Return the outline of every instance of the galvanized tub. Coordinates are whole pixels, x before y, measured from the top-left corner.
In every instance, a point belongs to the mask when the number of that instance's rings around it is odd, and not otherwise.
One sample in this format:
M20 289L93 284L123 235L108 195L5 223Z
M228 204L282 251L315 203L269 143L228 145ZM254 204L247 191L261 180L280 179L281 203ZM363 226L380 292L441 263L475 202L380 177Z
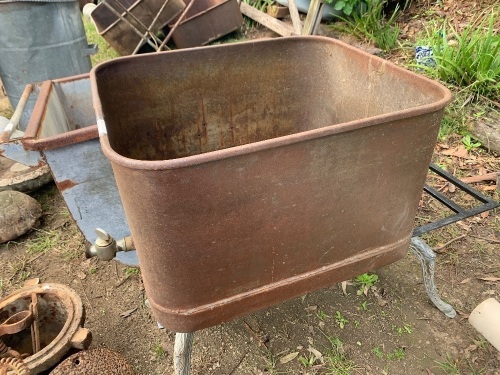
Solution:
M205 328L381 267L402 258L407 252L415 215L444 108L450 99L450 92L443 86L337 41L321 37L294 37L199 48L117 59L95 67L90 74L102 150L110 160L138 254L146 291L157 321L175 332L190 332Z
M88 242L94 243L97 237L95 231L96 226L104 228L116 238L122 238L130 234L110 164L100 148L96 123L92 103L89 74L65 78L45 81L34 86L33 94L36 99L35 106L22 141L25 150L40 151L50 168L55 182L65 201L69 211ZM117 253L117 260L126 264L138 266L136 251Z
M12 107L16 107L26 85L31 83L90 72L91 64L89 55L95 52L95 48L88 45L82 20L78 0L25 0L21 1L2 0L0 4L0 77L5 88ZM30 99L20 124L22 130L26 130L26 125L35 102Z

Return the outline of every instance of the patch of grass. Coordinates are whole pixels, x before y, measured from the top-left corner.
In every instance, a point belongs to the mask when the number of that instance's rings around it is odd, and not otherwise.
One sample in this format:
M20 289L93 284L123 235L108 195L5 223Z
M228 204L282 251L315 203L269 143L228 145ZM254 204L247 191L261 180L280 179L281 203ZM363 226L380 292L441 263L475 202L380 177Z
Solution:
M460 369L457 360L453 360L450 355L451 354L447 353L445 361L439 361L435 360L434 362L436 363L438 368L440 369L448 375L460 375Z
M157 359L159 359L165 356L166 353L161 343L157 343L154 347L154 353Z
M405 352L404 348L396 348L391 352L387 354L387 359L396 361L403 360L405 357Z
M449 21L431 24L427 27L425 37L417 43L424 45L429 45L432 49L432 63L420 66L423 70L433 77L438 78L444 82L457 86L477 97L482 95L495 100L500 96L500 36L495 30L495 20L499 13L498 8L494 8L488 17L472 19L465 28L459 33Z
M102 62L107 61L120 56L107 42L105 39L100 36L95 27L91 21L85 17L83 17L83 21L86 35L89 44L98 44L98 52L94 55L91 56L92 67Z
M317 314L317 316L320 320L324 320L329 317L324 311L320 310L319 310Z
M374 347L372 350L372 352L376 357L381 359L385 357L384 353L380 347Z
M374 356L380 359L385 359L389 360L398 361L404 359L406 354L404 348L397 348L393 350L393 351L386 354L384 352L381 348L377 346L372 349L372 354L373 352Z
M326 374L331 375L349 375L354 368L354 362L346 357L344 348L343 343L338 337L329 336L327 337L331 347L324 355L325 365L326 369Z
M387 16L384 12L384 7L388 0L366 0L366 10L359 15L357 11L352 13L352 18L348 18L340 17L342 21L334 24L331 27L335 30L356 36L359 39L373 42L378 47L386 52L391 50L396 46L400 30L397 21L399 14L398 7L391 15Z
M46 230L35 229L38 234L34 239L30 239L27 244L27 252L30 254L35 254L44 253L54 248L59 242L61 238L61 233L56 230L44 231Z
M89 268L89 274L95 274L97 272L98 268L94 266L93 266Z
M392 327L395 332L401 335L404 334L411 334L413 331L411 324L406 324L406 323L401 327L394 325Z
M139 268L135 267L126 267L123 271L126 277L129 277L139 275L139 272L140 274Z

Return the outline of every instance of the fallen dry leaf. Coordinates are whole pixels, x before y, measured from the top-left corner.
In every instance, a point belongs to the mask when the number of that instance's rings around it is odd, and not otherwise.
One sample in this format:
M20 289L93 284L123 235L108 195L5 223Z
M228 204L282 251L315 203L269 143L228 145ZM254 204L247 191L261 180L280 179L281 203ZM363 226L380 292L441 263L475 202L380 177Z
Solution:
M467 278L463 280L459 283L461 284L464 284L470 282L471 280L471 278Z
M483 212L479 215L483 218L487 218L489 215L489 211L485 211L486 212Z
M312 347L309 347L307 350L314 355L316 360L320 360L323 356L321 352L320 352L316 349Z
M133 308L124 312L120 313L120 316L125 318L130 316L131 314L137 310L137 307Z
M461 145L460 146L450 149L446 150L441 152L442 155L459 157L460 158L464 158L468 156L468 152L465 147L466 146Z
M304 309L305 311L310 313L311 312L315 312L317 310L318 306L316 305L311 305L309 306Z
M300 352L294 352L284 356L279 360L280 364L285 364L291 361L297 357L299 353Z
M82 280L86 278L87 275L83 272L81 271L77 271L76 274L78 278Z
M500 281L500 277L494 277L490 276L492 277L482 277L478 279L485 281L494 282Z

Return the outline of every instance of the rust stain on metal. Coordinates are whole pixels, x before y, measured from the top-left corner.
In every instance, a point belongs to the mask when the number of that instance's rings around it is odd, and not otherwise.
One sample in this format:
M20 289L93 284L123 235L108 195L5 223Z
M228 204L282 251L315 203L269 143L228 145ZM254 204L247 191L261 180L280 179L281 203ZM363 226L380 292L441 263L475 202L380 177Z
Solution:
M58 182L56 180L56 184L57 186L59 191L62 192L77 185L78 184L73 181L69 180L65 180Z
M373 75L373 67L383 61L333 39L318 37L294 37L256 41L123 58L101 64L90 73L97 118L105 118L108 135L101 135L101 147L111 162L140 262L144 266L143 279L155 317L167 328L177 332L189 332L211 326L355 276L405 257L413 227L413 222L445 105L451 100L450 92L440 85L387 62L382 70ZM139 100L129 91L132 85L144 96ZM153 137L155 124L160 124L159 132L169 137ZM262 62L280 69L261 70ZM169 81L161 79L165 71L169 72Z

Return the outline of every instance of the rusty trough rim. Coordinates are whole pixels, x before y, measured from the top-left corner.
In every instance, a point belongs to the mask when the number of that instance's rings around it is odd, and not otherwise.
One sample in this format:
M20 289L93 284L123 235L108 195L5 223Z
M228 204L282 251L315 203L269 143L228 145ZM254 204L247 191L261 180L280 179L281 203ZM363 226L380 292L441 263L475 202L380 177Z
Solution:
M102 149L104 153L111 161L127 168L141 170L167 170L199 165L205 163L288 145L376 125L387 122L391 122L432 113L441 110L451 101L452 95L450 91L440 83L405 69L377 56L372 55L340 41L326 37L318 36L295 36L276 39L264 39L233 44L198 47L186 50L167 51L149 55L123 57L99 64L91 70L90 74L93 104L96 113L98 130ZM119 60L146 59L155 59L164 54L180 53L185 54L195 50L230 48L236 48L240 45L271 44L284 41L282 40L292 40L318 42L325 42L338 45L373 62L377 62L384 67L419 86L430 86L437 93L441 93L441 98L435 102L394 112L327 126L298 133L246 144L175 159L157 160L140 160L128 158L114 151L109 142L98 89L96 82L96 73L107 68L107 65L114 63Z
M58 79L43 81L41 84L40 92L28 124L25 134L22 139L22 144L26 150L40 151L62 147L96 138L98 137L97 125L93 125L87 127L40 139L41 127L46 114L46 110L51 91L52 91L55 83L62 83L81 80L90 78L90 74L88 73Z

